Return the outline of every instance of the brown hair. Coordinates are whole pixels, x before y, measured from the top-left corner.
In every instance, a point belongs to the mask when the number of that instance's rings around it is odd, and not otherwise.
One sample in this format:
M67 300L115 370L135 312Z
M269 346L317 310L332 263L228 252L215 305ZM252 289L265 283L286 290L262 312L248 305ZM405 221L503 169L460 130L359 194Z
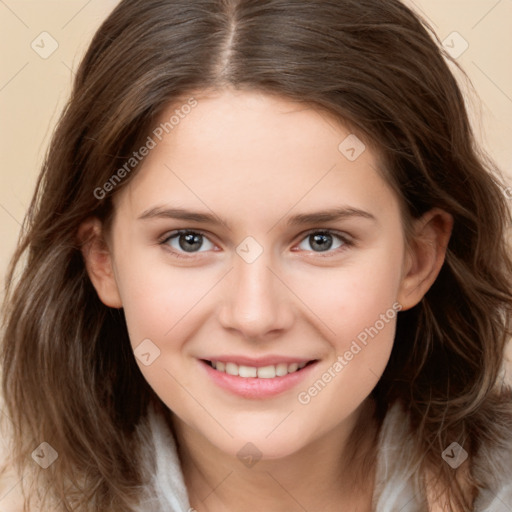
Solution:
M136 169L100 200L94 194L143 143L165 107L192 92L227 87L253 89L307 103L330 112L378 149L385 177L394 188L403 206L405 226L434 206L453 214L454 227L442 271L419 305L399 314L395 342L388 366L373 393L381 420L391 403L401 401L409 412L417 446L411 457L422 461L422 469L437 469L438 477L449 490L450 507L467 510L471 500L453 478L457 472L439 461L441 452L455 440L473 456L484 442L498 445L507 435L512 416L510 389L495 388L512 319L512 263L505 239L509 212L494 163L476 146L462 96L432 29L397 0L122 0L98 30L78 70L71 97L54 133L8 274L2 352L4 401L13 426L13 460L20 472L35 467L28 455L44 440L59 453L58 463L32 476L69 510L130 510L145 483L134 454L138 449L134 428L147 413L147 405L159 400L139 371L131 349L122 310L110 309L101 303L87 275L76 235L79 224L92 214L107 222L112 214L112 199L134 176ZM17 279L16 275L24 255L27 259Z

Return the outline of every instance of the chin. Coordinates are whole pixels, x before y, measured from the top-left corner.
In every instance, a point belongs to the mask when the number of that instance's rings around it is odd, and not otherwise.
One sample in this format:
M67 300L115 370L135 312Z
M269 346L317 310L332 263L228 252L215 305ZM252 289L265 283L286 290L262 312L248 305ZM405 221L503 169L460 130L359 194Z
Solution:
M255 428L254 424L247 428L243 429L230 429L230 433L235 437L231 438L227 435L208 439L213 444L220 450L232 456L242 458L246 455L251 455L264 460L273 460L285 458L299 451L305 447L305 441L309 437L304 430L304 425L296 427L292 422L285 426L287 419L280 425L278 424L287 416L284 413L281 418L270 426Z

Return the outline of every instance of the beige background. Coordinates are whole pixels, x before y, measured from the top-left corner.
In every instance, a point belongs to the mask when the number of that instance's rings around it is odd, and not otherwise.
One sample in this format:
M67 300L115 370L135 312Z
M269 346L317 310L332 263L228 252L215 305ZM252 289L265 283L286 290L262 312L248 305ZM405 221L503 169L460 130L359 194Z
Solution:
M95 30L116 4L118 0L0 0L0 42L2 59L0 69L0 153L2 157L0 171L0 282L3 283L8 260L14 249L24 214L28 206L38 172L52 129L69 94L73 73ZM463 49L465 40L469 46L457 59L469 75L480 99L468 95L475 128L482 143L507 175L508 182L512 185L512 33L509 28L512 18L512 0L405 0L429 21L441 39L458 50ZM59 47L45 60L32 48L31 43L40 52L50 50L52 42L51 36ZM50 34L41 36L44 31ZM454 31L461 35L452 35Z

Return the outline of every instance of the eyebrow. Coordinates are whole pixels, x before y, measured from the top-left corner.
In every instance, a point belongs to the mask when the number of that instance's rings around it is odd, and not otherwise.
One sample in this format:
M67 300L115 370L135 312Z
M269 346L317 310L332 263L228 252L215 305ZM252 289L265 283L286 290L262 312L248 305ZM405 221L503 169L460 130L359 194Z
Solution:
M311 224L337 221L350 218L359 218L368 219L377 222L376 216L368 212L357 208L349 207L340 207L314 212L298 214L285 219L285 224L290 227ZM181 208L170 208L163 206L158 206L145 210L138 218L138 220L143 220L159 218L169 218L201 223L207 223L215 225L220 224L224 224L230 230L232 230L230 223L223 219L212 213L203 213Z

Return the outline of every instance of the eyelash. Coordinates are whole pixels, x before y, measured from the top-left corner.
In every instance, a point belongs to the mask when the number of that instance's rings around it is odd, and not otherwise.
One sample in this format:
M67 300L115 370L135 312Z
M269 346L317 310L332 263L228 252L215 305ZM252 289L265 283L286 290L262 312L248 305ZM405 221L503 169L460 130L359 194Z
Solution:
M312 229L302 235L300 242L304 241L309 236L314 234L333 235L342 241L343 245L331 251L332 250L324 251L327 253L322 255L322 252L308 251L318 255L318 256L326 258L331 257L355 245L354 241L347 236L335 230L323 229ZM181 230L177 230L165 235L158 242L159 245L166 246L170 240L185 234L196 234L209 239L207 234L200 230L189 230L183 229ZM177 258L192 259L196 257L194 255L201 253L189 253L189 255L185 256L181 253L167 246L168 250Z

